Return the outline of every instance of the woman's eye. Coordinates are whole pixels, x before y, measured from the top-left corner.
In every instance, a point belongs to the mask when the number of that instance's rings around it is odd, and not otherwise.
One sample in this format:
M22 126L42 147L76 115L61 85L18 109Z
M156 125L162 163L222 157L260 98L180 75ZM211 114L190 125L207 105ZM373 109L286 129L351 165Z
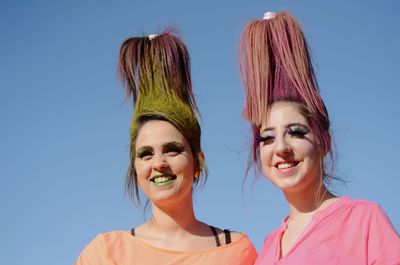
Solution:
M143 152L138 152L137 157L138 158L143 160L147 160L151 158L153 154L151 153L153 152L147 151L141 151Z
M164 148L164 153L170 156L175 156L183 152L184 150L184 146L182 144L175 142L171 142L173 143L168 143Z
M265 144L263 145L270 144L273 142L274 139L274 136L270 135L261 136L261 134L258 138L258 142L261 143Z
M170 150L172 151L168 151L166 154L170 156L175 156L179 154L179 152L175 151Z
M164 152L167 154L171 156L175 156L183 152L183 150L179 148L169 148Z
M288 133L290 136L299 137L304 137L308 132L309 134L309 129L303 126L295 125L297 126L293 126L289 127L288 132Z

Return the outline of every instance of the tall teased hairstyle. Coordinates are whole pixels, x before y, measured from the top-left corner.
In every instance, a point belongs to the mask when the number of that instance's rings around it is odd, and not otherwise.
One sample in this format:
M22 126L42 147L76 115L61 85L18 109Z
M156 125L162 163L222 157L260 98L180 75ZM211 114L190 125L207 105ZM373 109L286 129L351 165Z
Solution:
M331 151L331 143L329 130L330 124L327 110L320 94L313 68L307 43L299 23L290 15L286 12L280 12L276 14L266 13L266 19L251 21L246 27L241 37L239 52L239 62L241 75L244 83L246 98L243 114L244 118L252 124L252 147L248 170L253 163L258 171L260 167L260 161L258 153L258 140L260 127L273 103L279 101L286 101L299 103L301 113L309 119L311 129L315 135L323 155Z
M190 60L187 48L183 42L176 34L175 29L169 29L161 34L142 37L135 37L129 38L122 43L119 53L119 72L122 83L126 90L128 98L132 96L134 105L134 114L131 122L130 133L130 164L126 179L126 190L130 197L140 204L137 176L134 166L136 138L141 127L147 120L165 120L174 125L185 137L189 142L195 161L195 170L203 177L194 179L194 186L198 185L199 179L206 180L207 172L201 153L201 131L197 117L200 115L192 90L190 71Z

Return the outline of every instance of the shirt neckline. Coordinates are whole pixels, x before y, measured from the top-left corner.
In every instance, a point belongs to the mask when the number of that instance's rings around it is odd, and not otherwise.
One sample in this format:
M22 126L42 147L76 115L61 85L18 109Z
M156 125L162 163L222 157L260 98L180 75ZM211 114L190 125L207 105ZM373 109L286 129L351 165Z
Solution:
M292 246L284 257L281 257L281 242L283 235L287 228L287 224L286 223L289 217L289 214L284 218L279 228L279 241L277 245L275 260L279 261L286 258L294 249L299 243L299 242L318 221L327 217L334 212L343 205L348 203L351 199L347 196L343 196L338 198L332 203L325 208L315 213L312 217L309 223L300 234L298 238L297 238Z
M215 252L223 250L227 248L229 248L239 244L247 237L244 233L240 233L240 238L237 240L225 245L212 247L210 248L203 249L190 251L186 251L169 249L158 247L146 242L143 240L135 236L132 236L129 231L122 231L125 235L129 236L130 239L143 246L154 250L160 252L176 254L202 254L210 252Z

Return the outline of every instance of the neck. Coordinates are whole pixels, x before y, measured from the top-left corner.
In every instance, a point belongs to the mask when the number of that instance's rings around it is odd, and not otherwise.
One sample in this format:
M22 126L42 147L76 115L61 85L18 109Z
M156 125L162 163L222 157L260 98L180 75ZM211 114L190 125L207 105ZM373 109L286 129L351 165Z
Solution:
M329 192L324 185L320 186L316 187L311 191L310 190L290 193L291 192L285 192L285 196L287 201L289 205L290 211L289 218L293 220L300 219L308 219L312 217L316 212L326 207L331 204L336 196Z
M191 233L195 234L203 224L197 220L195 216L192 201L190 197L190 202L183 203L171 205L162 205L152 204L152 217L147 223L150 229L159 233L168 235L172 234L185 233Z

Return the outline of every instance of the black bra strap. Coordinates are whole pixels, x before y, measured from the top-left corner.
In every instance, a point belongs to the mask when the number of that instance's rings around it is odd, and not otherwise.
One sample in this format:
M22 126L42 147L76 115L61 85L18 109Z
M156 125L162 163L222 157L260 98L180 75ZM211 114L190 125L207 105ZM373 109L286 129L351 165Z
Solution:
M226 244L230 244L231 242L231 235L229 230L228 229L224 229L225 239Z
M219 239L218 234L215 227L211 226L209 226L212 231L213 234L215 238L217 247L221 246L221 243ZM226 244L232 243L231 242L231 238L230 231L226 229L224 229L225 239ZM131 231L131 235L134 236L135 236L135 228L132 228Z
M217 247L221 246L221 243L219 239L218 234L216 230L213 226L210 225L209 227L210 227L212 231L215 238Z

